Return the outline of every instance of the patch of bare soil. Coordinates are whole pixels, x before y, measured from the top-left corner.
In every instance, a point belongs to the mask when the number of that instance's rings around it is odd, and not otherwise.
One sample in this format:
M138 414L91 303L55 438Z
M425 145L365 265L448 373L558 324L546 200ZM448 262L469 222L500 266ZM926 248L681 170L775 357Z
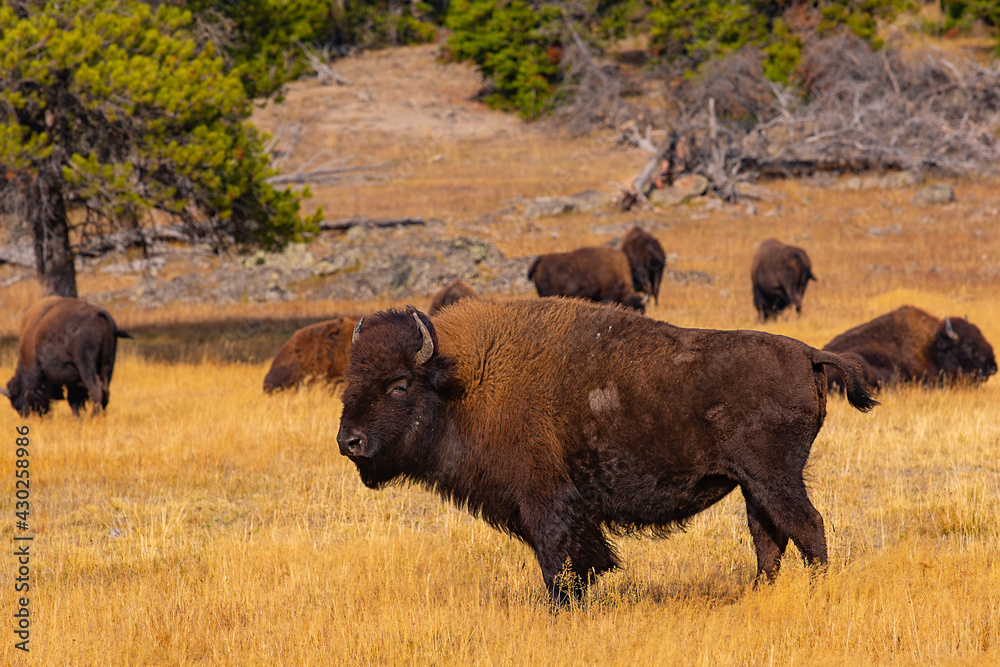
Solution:
M283 101L269 104L255 113L252 119L255 125L278 138L276 152L286 171L293 169L320 151L363 159L368 155L358 148L363 144L378 151L425 140L448 142L490 139L502 135L513 140L533 134L528 126L515 116L492 110L474 98L483 83L475 70L468 65L441 62L439 46L427 45L407 48L368 52L356 57L336 61L332 67L348 82L342 85L333 83L324 85L316 79L307 79L291 84Z

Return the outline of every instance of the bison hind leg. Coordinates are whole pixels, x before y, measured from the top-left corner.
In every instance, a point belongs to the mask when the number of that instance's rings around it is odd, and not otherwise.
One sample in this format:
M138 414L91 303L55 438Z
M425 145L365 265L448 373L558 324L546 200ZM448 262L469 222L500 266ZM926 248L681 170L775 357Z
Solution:
M786 549L789 538L787 534L779 530L761 506L748 495L744 493L746 504L748 525L753 539L758 563L757 573L754 580L755 586L765 581L772 582L777 575L780 565L780 561Z
M72 412L75 417L80 417L80 410L86 402L89 395L85 387L78 385L67 386L66 396Z
M758 559L758 580L762 573L772 580L776 574L789 537L794 542L806 564L824 566L828 563L827 546L822 517L809 500L804 483L800 480L763 484L750 480L740 483L747 503L748 522L754 541Z

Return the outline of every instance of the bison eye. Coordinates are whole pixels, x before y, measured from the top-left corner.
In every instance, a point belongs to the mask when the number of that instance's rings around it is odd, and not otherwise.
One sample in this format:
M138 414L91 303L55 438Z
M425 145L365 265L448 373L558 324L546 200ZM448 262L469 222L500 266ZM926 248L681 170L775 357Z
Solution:
M389 388L386 393L392 394L393 393L404 393L408 390L409 384L409 379L400 379L390 384Z

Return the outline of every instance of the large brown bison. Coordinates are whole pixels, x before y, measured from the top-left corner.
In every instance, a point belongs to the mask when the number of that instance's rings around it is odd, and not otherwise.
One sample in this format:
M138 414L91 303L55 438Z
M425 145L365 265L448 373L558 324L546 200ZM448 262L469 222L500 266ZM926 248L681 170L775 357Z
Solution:
M277 353L263 383L263 389L267 393L294 388L315 381L334 383L340 380L349 359L352 331L354 320L342 317L307 326L295 332Z
M459 280L456 280L445 287L434 295L428 313L430 316L434 316L440 310L464 298L477 296L476 291L469 285Z
M865 412L875 406L857 366L836 354L816 350L796 340L760 332L683 329L615 307L598 306L577 300L550 298L524 301L464 300L431 319L413 309L385 311L358 322L346 382L338 441L340 452L354 461L364 484L375 489L400 478L425 485L527 543L534 550L554 602L564 601L567 593L557 576L567 563L585 586L589 578L616 567L618 560L604 533L649 528L656 531L679 525L741 487L758 559L757 577L774 577L790 537L808 563L826 564L827 550L822 518L807 497L802 471L826 414L827 383L823 365L831 365L847 377L850 404Z
M636 292L633 286L632 273L628 258L622 250L609 247L584 247L570 252L541 255L534 260L528 271L528 278L534 282L539 296L563 296L576 297L602 303L619 303L644 313L648 296Z
M803 249L783 244L775 239L767 239L761 243L752 261L751 273L754 304L761 320L766 322L769 317L776 317L781 311L790 306L794 306L797 313L801 313L802 301L809 280L817 280L811 269L809 257Z
M633 286L636 291L645 293L651 296L658 305L658 295L666 262L666 257L663 247L655 237L637 226L630 229L623 238L621 246L629 261L633 279Z
M51 401L66 398L74 415L79 416L80 408L89 400L93 402L92 414L96 415L106 408L109 400L109 388L116 356L117 338L132 338L128 333L118 329L112 317L107 311L77 298L46 297L27 310L21 323L18 361L14 376L0 392L9 398L14 409L24 417L34 412L44 416L49 410Z
M861 364L867 381L871 385L880 387L905 382L929 384L942 384L961 379L983 382L998 371L992 346L986 340L978 328L963 318L949 317L940 320L925 312L912 306L903 306L895 310L851 329L835 337L823 348L852 358ZM829 377L830 386L842 389L843 383L838 374L830 372Z

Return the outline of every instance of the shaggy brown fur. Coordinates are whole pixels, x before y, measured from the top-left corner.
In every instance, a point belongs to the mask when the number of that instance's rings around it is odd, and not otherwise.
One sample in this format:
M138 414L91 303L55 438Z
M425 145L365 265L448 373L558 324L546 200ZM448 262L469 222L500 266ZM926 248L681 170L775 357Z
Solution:
M633 281L633 288L637 291L644 292L654 298L654 303L658 304L658 295L660 288L666 260L666 256L663 247L655 237L636 226L628 231L622 241L622 249L628 258L632 273Z
M783 244L775 239L767 239L761 243L752 261L751 274L753 289L754 304L762 321L766 321L769 317L773 317L789 306L794 306L797 313L801 314L802 300L809 280L817 280L811 270L811 264L808 256L803 249Z
M118 338L132 338L128 333L118 330L111 315L103 309L76 298L46 297L27 310L21 323L18 362L14 377L7 383L6 390L0 391L9 398L13 407L24 417L33 412L42 415L48 413L51 400L63 400L64 393L74 415L79 416L80 408L89 400L93 401L92 414L97 415L108 405L109 390L116 354Z
M976 326L961 318L953 317L940 320L923 311L911 306L904 306L840 334L823 348L849 356L861 364L868 382L873 386L885 386L903 382L917 382L925 384L945 384L961 378L984 382L998 370L992 347ZM838 374L831 372L829 376L830 386L842 389L843 383Z
M644 313L647 298L636 292L633 286L632 273L628 258L622 250L603 246L580 248L571 252L542 255L535 259L529 269L528 279L533 281L540 296L568 296L606 303L619 303Z
M342 317L308 326L296 331L277 353L263 383L263 389L267 393L293 388L315 381L334 383L340 380L349 359L354 319Z
M433 316L442 309L464 298L477 296L476 291L470 286L460 280L456 280L435 294L428 311L428 315Z
M464 300L431 319L411 309L385 311L362 321L345 377L339 448L356 464L364 485L375 489L400 478L422 483L532 546L555 602L568 594L555 578L567 561L582 581L615 567L618 562L605 531L667 530L714 504L740 486L758 559L758 577L774 577L790 537L808 563L826 564L827 550L822 518L808 499L802 471L826 414L827 383L823 365L832 365L848 378L850 403L863 411L875 407L857 366L837 355L817 350L793 339L759 332L683 329L615 307L598 306L574 299L547 298L521 301ZM419 365L420 349L430 358Z

